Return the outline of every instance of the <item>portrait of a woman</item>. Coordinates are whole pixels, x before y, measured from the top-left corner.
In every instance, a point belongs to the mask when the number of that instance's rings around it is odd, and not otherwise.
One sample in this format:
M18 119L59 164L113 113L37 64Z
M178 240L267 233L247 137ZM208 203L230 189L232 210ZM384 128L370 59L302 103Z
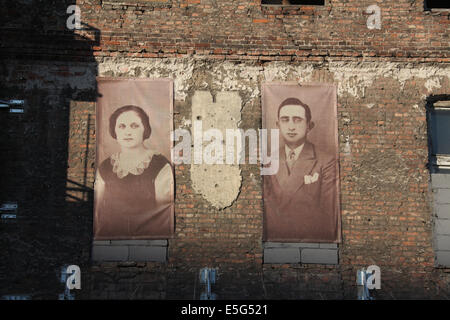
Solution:
M152 138L152 129L149 116L141 107L133 105L126 105L116 109L109 117L109 133L118 145L120 151L112 154L100 163L97 169L95 185L95 206L94 235L95 239L155 239L167 237L172 231L173 189L174 182L173 169L169 160L162 154L145 146L144 141Z

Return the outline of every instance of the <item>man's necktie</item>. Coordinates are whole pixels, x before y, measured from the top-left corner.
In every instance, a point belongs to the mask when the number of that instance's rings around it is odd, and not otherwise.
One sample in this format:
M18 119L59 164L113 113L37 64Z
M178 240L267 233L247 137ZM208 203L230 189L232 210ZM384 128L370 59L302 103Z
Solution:
M287 162L289 170L289 175L292 168L295 161L295 153L292 149L289 153L289 154Z

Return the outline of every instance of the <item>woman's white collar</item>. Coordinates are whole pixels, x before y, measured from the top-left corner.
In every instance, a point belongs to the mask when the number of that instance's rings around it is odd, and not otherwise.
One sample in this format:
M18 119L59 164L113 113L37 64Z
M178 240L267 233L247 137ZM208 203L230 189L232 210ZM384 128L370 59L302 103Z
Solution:
M153 156L155 153L149 151L144 158L140 161L139 161L135 167L131 168L126 167L121 163L120 158L120 154L119 152L111 155L110 160L111 158L111 163L113 167L113 172L121 179L125 177L130 173L134 175L140 175L145 171L143 170L147 169L151 161Z

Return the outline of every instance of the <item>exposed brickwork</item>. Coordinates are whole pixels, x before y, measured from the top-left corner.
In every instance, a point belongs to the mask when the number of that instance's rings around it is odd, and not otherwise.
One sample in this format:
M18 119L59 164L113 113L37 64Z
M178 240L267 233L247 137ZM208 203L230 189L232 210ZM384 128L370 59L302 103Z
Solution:
M92 46L94 56L157 57L175 57L188 54L212 55L216 59L260 60L280 60L285 61L311 59L322 59L327 56L344 57L384 57L413 58L419 61L449 61L448 46L449 11L436 12L424 11L422 1L403 1L381 5L382 30L370 30L366 27L367 15L365 10L373 1L328 1L326 6L291 6L287 7L261 6L259 0L235 1L209 1L171 0L169 6L152 5L115 5L110 1L93 0L77 1L81 8L85 31L67 32L64 19L51 17L56 10L62 16L68 5L73 4L75 0L55 1L39 7L29 7L19 3L3 9L9 18L2 22L2 41L5 51L13 55L22 54L54 54L86 56L91 48L85 41L78 41L75 48L73 40L81 40L81 35L94 38L97 33L99 42ZM18 33L25 30L27 35L20 34L20 42L12 41Z
M422 1L401 1L378 4L382 11L382 30L367 30L365 10L372 1L327 1L326 6L262 7L258 0L237 1L169 0L143 6L103 3L99 0L79 0L83 22L89 30L72 32L65 29L66 7L76 1L49 1L31 6L16 3L2 9L1 35L2 51L0 99L25 98L27 102L25 115L0 115L0 123L9 136L1 138L2 164L2 199L19 201L18 222L1 226L0 294L33 294L33 298L55 298L64 291L58 280L60 267L65 264L78 264L82 268L83 290L75 294L81 298L127 298L146 299L198 298L202 289L198 281L199 267L219 267L219 280L213 291L221 298L275 298L354 299L356 269L373 264L380 266L382 273L382 290L375 293L378 298L448 298L450 278L447 270L434 268L432 215L425 106L427 97L450 94L448 35L450 11L424 12ZM176 166L176 232L168 247L168 263L92 263L90 258L92 237L92 195L95 153L95 101L97 96L95 79L97 75L119 77L170 77L175 79L175 128L185 126L186 119L191 119L191 98L196 90L238 91L243 101L240 128L261 128L260 83L266 80L335 83L338 87L338 110L343 241L339 246L339 266L262 264L262 181L257 165L240 165L243 180L240 195L229 209L217 210L192 190L188 164Z

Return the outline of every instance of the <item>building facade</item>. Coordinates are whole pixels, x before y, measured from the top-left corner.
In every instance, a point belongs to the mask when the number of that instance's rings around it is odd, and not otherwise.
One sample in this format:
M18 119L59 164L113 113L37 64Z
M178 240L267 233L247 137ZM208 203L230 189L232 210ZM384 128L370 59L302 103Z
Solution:
M217 269L217 279L213 289L219 299L356 299L356 270L377 264L381 271L381 288L372 294L379 299L421 298L446 299L450 294L450 180L446 172L445 151L432 149L438 139L445 141L445 131L435 131L432 125L437 117L445 126L450 97L450 64L449 49L450 11L431 2L403 0L394 2L326 0L322 4L272 3L256 0L66 0L62 1L17 1L1 8L1 75L0 100L24 99L23 114L1 109L2 204L17 204L16 219L2 218L0 242L3 258L0 264L0 295L30 295L34 299L56 299L65 289L60 280L62 266L75 264L81 267L82 289L74 292L76 299L198 299L203 289L199 281L199 269L206 267ZM193 111L196 92L208 92L213 97L222 93L238 96L241 102L240 120L236 119L236 126L245 130L261 128L261 84L270 81L333 84L337 87L341 224L342 242L333 245L264 243L262 239L263 223L263 186L258 164L240 164L237 171L223 173L236 176L240 182L239 191L225 208L215 208L214 193L203 192L218 176L193 179L191 165L175 165L175 237L156 241L94 242L92 230L96 140L95 123L98 77L131 78L169 78L174 80L174 128L192 129ZM78 5L81 19L79 28L73 24L75 11L67 8ZM435 156L445 156L439 164Z

